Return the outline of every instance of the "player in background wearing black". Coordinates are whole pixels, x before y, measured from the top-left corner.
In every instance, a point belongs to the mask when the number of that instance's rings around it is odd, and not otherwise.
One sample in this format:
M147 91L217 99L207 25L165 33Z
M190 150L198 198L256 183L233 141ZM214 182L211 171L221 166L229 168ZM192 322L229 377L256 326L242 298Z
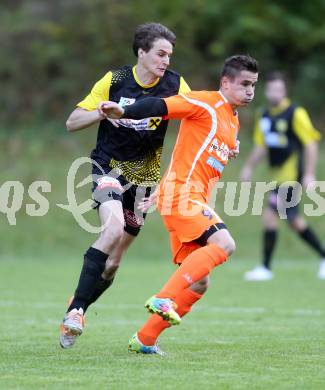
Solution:
M301 183L305 188L315 180L315 173L318 151L318 142L321 137L320 133L314 128L307 112L304 108L290 101L287 96L286 82L282 74L278 72L274 72L267 77L265 87L265 95L269 105L258 116L255 127L254 136L255 146L241 172L241 180L250 182L254 167L267 153L268 162L272 175L278 186L288 181L295 182L297 185L288 185L286 196L280 194L278 187L270 193L268 205L263 212L262 218L264 226L263 239L263 264L245 273L245 279L249 281L263 281L272 279L271 262L278 235L278 205L291 201L299 189ZM325 279L325 249L316 234L307 223L307 222L299 212L299 203L297 205L287 209L286 216L289 226L297 233L299 237L319 255L321 259L318 275L319 279Z

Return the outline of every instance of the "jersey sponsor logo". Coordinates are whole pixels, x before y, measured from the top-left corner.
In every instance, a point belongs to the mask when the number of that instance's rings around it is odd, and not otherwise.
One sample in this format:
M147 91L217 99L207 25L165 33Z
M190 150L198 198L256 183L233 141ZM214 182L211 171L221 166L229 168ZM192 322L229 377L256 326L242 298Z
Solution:
M110 187L108 188L119 190L117 191L122 192L124 191L122 186L118 180L109 176L105 176L98 178L97 181L98 186L96 187L100 190Z
M136 215L135 213L130 210L126 209L124 209L124 216L126 224L130 225L128 226L137 227L142 226L144 223L144 218Z
M225 103L221 100L219 101L215 104L215 108L218 108L224 104Z
M206 162L207 164L211 166L215 169L221 173L223 171L224 167L224 165L218 160L210 156Z
M213 216L211 212L207 209L203 209L201 213L202 213L203 216L209 218L207 219L212 220Z
M264 135L265 144L269 147L274 148L286 148L288 144L288 140L285 134L280 134L273 132L271 132Z
M150 118L139 119L141 120L130 119L124 118L116 121L118 124L124 127L131 128L137 131L143 131L156 130L162 121L162 117L148 117ZM131 98L121 97L119 102L118 104L123 107L129 105L133 104L136 100L137 99Z
M268 118L263 117L263 118L260 119L260 123L259 123L262 130L264 134L270 132L272 124L271 120Z
M279 132L283 133L287 131L288 129L288 121L284 119L278 119L275 123L276 130Z
M274 148L286 148L288 145L288 139L285 133L287 131L288 125L287 121L283 120L278 120L275 124L276 129L281 133L271 131L272 127L272 121L268 118L261 118L260 122L260 126L262 130L264 138L264 141L267 147Z
M154 118L149 118L149 125L150 129L156 129L158 127L162 120L162 118L156 117Z
M214 139L211 144L209 149L209 153L211 153L215 152L219 159L226 162L228 160L229 152L229 148L223 141L220 145L217 139Z
M157 129L163 118L159 117L154 117L156 118L147 118L139 120L129 119L123 119L117 120L117 123L122 126L129 128L131 128L137 131L152 131Z
M133 104L136 100L137 99L133 98L121 97L119 102L118 104L122 107Z

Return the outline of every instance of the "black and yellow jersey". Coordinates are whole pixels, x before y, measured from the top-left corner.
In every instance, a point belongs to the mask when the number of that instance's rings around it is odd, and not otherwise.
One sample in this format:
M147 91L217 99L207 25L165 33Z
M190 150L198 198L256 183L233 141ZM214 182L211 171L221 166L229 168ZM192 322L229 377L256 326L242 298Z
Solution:
M254 131L254 141L256 145L267 146L269 164L273 171L273 179L279 182L292 181L300 181L303 168L303 150L304 146L313 141L318 141L321 137L320 133L314 128L307 112L304 108L300 107L295 104L291 103L289 99L284 99L279 106L270 109L266 109L258 114Z
M119 169L126 180L135 184L147 185L154 182L158 182L160 178L160 162L163 144L168 122L160 117L152 117L139 120L122 119L118 121L118 129L105 119L100 122L98 131L96 148L91 152L91 157L101 165L107 164L112 168ZM149 85L143 85L136 75L136 67L125 66L120 69L109 72L95 84L89 95L76 106L88 110L95 110L100 102L108 100L116 102L123 106L131 104L138 100L151 96L164 98L181 93L189 92L190 88L182 77L175 72L167 70L162 78Z

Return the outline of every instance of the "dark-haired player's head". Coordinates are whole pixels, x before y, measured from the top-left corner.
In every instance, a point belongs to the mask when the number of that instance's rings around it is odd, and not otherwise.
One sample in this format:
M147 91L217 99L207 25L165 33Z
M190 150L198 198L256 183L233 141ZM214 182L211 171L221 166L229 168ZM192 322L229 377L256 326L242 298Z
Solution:
M276 106L280 104L287 96L286 80L283 73L276 71L268 73L265 79L265 94L266 98L271 106Z
M233 55L225 60L220 76L220 89L231 105L236 106L244 106L250 103L254 99L255 86L258 79L258 61L248 55Z
M147 52L152 48L155 40L162 39L167 40L174 48L176 41L176 36L173 32L163 25L159 23L145 23L147 24L142 24L137 27L135 31L134 37L133 48L134 53L138 58L138 50L141 49Z
M176 35L166 27L158 23L147 23L138 26L135 31L133 45L133 49L134 53L138 59L138 65L150 73L157 77L162 77L169 65L171 56L176 42Z
M233 80L241 71L248 71L252 73L258 73L258 63L255 59L248 55L233 55L225 60L223 67L221 71L221 79L225 76Z

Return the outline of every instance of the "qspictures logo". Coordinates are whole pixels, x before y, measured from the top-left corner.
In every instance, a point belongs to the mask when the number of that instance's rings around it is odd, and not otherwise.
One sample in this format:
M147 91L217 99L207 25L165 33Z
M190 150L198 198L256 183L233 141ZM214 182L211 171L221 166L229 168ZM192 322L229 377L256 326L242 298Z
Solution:
M272 207L276 209L281 219L287 219L287 209L300 205L303 213L307 216L321 217L325 215L325 181L316 181L311 183L304 189L299 182L287 182L279 185L275 182L217 182L214 186L207 204L191 200L191 189L195 188L198 194L203 189L202 183L191 182L190 186L185 184L174 194L176 174L171 172L169 176L170 180L169 184L168 199L162 199L160 213L164 215L171 215L173 200L183 199L177 204L178 212L182 215L187 216L201 213L209 219L215 209L230 217L237 217L245 214L256 215L261 215L265 201L272 202ZM45 195L52 192L51 182L38 180L33 182L26 189L20 181L14 180L4 182L0 186L0 215L5 216L8 224L12 226L18 225L17 214L24 206L27 216L36 218L44 217L52 207L59 208L71 214L79 226L87 232L97 234L104 230L111 223L108 217L104 226L96 226L88 221L85 214L93 209L97 201L110 197L112 191L121 196L133 185L129 183L122 185L123 181L119 179L122 173L117 170L110 171L109 175L93 160L87 157L82 157L75 160L71 165L67 173L65 186L67 203L63 204L59 203L51 204ZM136 225L142 225L144 221L143 214L136 206L143 201L148 183L136 187L134 209L123 212L126 222ZM89 188L89 198L78 204L77 197L78 191L85 186ZM76 178L85 170L84 164L89 172L94 164L97 168L98 174L94 175L89 174L78 183ZM99 193L95 191L91 198L91 187L96 183L99 188ZM152 213L157 208L153 205L146 213ZM220 200L219 191L223 191L223 204ZM27 196L29 200L27 204L23 202ZM152 188L156 187L156 183L152 183ZM157 192L159 198L159 186ZM303 194L305 200L302 202Z

